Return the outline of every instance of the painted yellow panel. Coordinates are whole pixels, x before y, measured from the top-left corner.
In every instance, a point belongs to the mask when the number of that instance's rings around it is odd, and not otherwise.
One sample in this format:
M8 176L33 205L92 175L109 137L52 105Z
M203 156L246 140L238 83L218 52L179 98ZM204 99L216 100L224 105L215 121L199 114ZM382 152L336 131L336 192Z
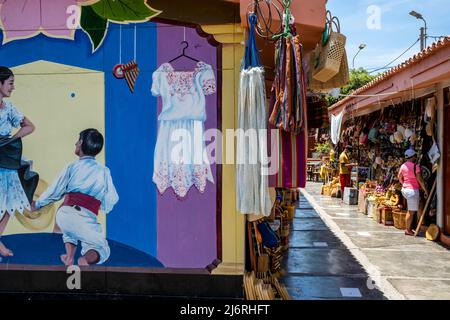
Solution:
M226 129L236 129L237 125L237 114L238 94L241 60L243 58L244 50L243 42L244 38L243 30L239 24L227 24L223 25L205 25L201 28L207 33L212 34L217 41L222 43L222 64L223 72L222 101L223 157L224 161L228 157L235 160L235 148L234 141L228 141L226 133ZM235 185L236 173L236 166L233 164L224 164L222 168L223 172L222 185L222 248L223 252L222 263L214 272L214 274L242 274L244 269L245 257L245 216L236 211L236 189ZM232 147L227 147L227 143L232 143Z
M239 34L243 34L244 29L242 28L240 24L223 24L221 25L203 25L202 28L206 33L213 34L214 36L222 34L227 34L227 33L239 35Z
M222 223L223 227L222 234L224 238L222 242L223 244L223 259L224 263L243 264L245 260L245 217L236 211L236 191L235 184L236 174L236 169L235 165L223 165L223 193L222 216ZM237 125L237 97L239 82L240 64L243 54L243 47L239 44L223 45L223 64L233 68L223 71L223 102L222 127L224 130L229 129L235 129ZM224 136L225 140L223 144L224 148L224 159L227 159L226 145L235 141L226 141L226 133ZM231 157L235 159L235 145L230 151L234 153Z
M40 179L51 184L63 168L78 157L74 154L76 140L81 130L92 127L97 129L104 134L105 130L104 117L105 104L104 97L104 73L45 61L38 61L14 68L16 89L10 99L24 115L30 119L36 126L36 131L23 139L24 147L23 156L33 160L33 169L39 173ZM4 235L35 232L24 227L15 218L10 221ZM40 232L53 232L54 220L48 227ZM101 214L98 219L106 228L105 215ZM105 160L104 150L97 158L103 164Z

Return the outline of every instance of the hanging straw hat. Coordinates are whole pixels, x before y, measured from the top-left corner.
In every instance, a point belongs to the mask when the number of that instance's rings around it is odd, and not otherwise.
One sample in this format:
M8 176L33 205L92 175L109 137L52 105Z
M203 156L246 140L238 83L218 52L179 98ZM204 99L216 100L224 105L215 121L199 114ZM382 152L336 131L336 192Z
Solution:
M415 133L410 129L409 128L405 130L404 135L406 139L408 139Z
M389 139L392 144L395 144L395 140L394 135L391 135Z
M431 118L432 120L435 116L436 108L436 99L435 97L431 97L426 100L426 104L425 113L427 118Z
M30 230L37 231L41 231L49 227L54 220L56 211L56 207L55 204L51 204L33 212L25 210L23 214L17 213L15 216L20 223L26 228ZM34 196L34 200L37 200L41 194L43 194L48 187L48 184L44 180L40 179Z
M403 136L405 133L405 129L406 131L405 127L404 127L401 125L397 125L397 131L401 133Z
M394 138L397 143L401 143L404 139L404 134L403 136L402 132L398 131L394 133Z

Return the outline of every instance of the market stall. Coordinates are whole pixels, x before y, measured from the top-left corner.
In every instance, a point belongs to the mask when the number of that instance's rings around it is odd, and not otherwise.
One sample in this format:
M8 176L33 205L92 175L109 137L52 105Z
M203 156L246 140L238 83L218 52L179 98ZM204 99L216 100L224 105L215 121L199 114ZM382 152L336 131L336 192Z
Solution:
M444 140L448 131L445 115L445 93L450 84L450 63L448 59L450 48L450 38L444 37L410 59L380 75L368 84L356 90L351 94L329 108L332 125L331 133L334 143L341 148L347 143L354 146L353 156L360 166L358 172L359 210L372 216L377 221L403 228L402 221L406 208L397 178L400 166L405 162L404 155L406 150L414 150L418 155L415 165L420 167L429 196L425 199L422 192L420 198L421 207L413 225L419 233L421 224L430 230L441 229L441 241L448 243L448 230L444 227L449 210L445 194L448 171L441 169L446 167L447 159L445 152L441 153L446 145ZM434 240L438 239L437 232L430 232L430 239ZM392 211L392 221L390 215Z
M359 192L359 207L361 211L373 217L375 221L389 225L394 222L393 217L404 218L406 207L400 191L401 185L398 180L399 169L405 161L404 154L406 150L410 149L418 151L419 164L425 181L430 191L435 179L433 175L433 165L436 161L435 140L434 129L436 125L436 117L435 112L436 98L432 95L424 98L395 103L375 112L362 116L348 119L344 124L344 130L340 139L340 145L353 145L353 156L360 166L354 171L357 175L356 181ZM427 224L436 223L435 217L427 216ZM404 223L395 223L395 227L404 228ZM391 215L392 211L397 212L397 208L403 213ZM422 194L421 202L425 203L425 199Z

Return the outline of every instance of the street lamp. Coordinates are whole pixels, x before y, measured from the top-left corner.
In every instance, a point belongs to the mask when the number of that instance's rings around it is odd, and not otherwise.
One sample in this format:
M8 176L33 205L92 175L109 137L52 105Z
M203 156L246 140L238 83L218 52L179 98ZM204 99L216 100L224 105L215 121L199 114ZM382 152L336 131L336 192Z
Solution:
M355 68L355 59L357 56L361 51L362 50L366 47L366 44L360 44L358 52L357 52L353 58L353 62L352 64L354 70Z
M420 20L423 20L425 25L425 27L423 27L419 30L421 31L420 37L421 47L421 51L425 49L427 44L426 42L427 36L427 23L426 21L421 14L415 11L411 11L409 14L414 17Z

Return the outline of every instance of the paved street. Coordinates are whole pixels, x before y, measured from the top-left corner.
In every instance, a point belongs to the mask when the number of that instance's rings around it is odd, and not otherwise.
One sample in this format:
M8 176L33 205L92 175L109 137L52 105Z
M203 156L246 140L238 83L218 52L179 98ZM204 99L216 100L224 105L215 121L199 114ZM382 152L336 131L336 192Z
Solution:
M294 299L361 299L365 300L380 299L450 299L450 251L437 243L431 242L422 237L415 238L405 236L403 231L381 225L357 211L357 206L342 205L340 200L320 195L321 183L308 183L306 190L302 190L302 195L293 224L293 229L290 236L290 247L286 255L284 263L286 274L283 281Z

